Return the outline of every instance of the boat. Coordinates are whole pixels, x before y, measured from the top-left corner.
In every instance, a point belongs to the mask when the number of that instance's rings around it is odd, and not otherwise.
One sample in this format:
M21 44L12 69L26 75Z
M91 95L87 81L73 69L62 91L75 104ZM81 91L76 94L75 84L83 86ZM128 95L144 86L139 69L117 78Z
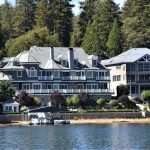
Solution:
M54 122L54 125L59 125L66 124L70 124L70 121L69 120L57 119L56 119L52 122Z

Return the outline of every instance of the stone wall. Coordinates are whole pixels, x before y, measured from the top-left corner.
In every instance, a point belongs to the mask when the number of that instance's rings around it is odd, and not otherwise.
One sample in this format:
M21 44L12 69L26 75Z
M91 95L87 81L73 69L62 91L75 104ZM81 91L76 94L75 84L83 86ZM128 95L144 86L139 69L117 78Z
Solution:
M142 114L140 113L142 112L97 112L95 113L61 113L61 116L62 118L67 119L91 119L106 118L143 118ZM60 115L60 114L58 115L59 114L55 114L54 117L59 117Z

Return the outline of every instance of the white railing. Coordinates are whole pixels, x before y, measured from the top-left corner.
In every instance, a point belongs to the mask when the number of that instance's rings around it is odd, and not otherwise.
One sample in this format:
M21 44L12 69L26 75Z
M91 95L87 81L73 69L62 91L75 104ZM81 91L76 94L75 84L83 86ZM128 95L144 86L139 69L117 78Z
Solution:
M107 89L32 89L28 90L22 90L25 91L28 93L33 94L39 93L42 94L54 93L52 92L57 91L64 94L74 94L83 92L90 93L94 93L92 94L97 93L113 93L113 90Z
M96 76L96 80L110 80L110 77L108 76Z
M62 80L86 80L86 77L84 76L64 76L63 75Z
M38 80L53 80L53 76L38 76Z

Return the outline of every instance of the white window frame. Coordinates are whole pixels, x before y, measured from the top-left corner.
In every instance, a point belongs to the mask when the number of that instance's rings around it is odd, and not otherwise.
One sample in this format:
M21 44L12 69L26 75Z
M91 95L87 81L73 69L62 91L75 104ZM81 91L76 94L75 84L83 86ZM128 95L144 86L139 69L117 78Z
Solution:
M32 89L35 90L39 90L42 89L42 84L40 83L33 83L32 85ZM34 86L35 85L40 85L40 89L35 89Z
M94 59L92 61L93 66L97 66L97 61L98 60ZM95 62L95 63L94 64L94 62Z
M66 84L60 84L59 87L60 90L60 86L64 86L62 85L67 86L66 90L67 88L68 90L68 85Z
M53 89L55 90L59 90L60 89L59 84L53 84ZM54 86L58 86L58 88L56 89L54 89Z
M86 84L86 89L88 89L87 87L90 85L91 87L90 89L94 89L92 87L94 85L96 85L97 88L95 89L98 89L98 84L90 84Z
M22 77L22 70L17 70L17 77ZM20 76L19 74L20 72Z
M92 71L88 70L90 71L86 71L86 78L93 78L93 71ZM92 76L87 76L87 72L92 72Z
M56 70L54 70L53 75L54 78L60 78L60 71ZM55 72L58 72L58 76L55 76Z
M84 89L84 84L77 84L77 88L78 86L82 86L81 90L82 89ZM78 89L79 89L79 88L78 87Z
M22 89L24 89L23 86L29 86L29 89L25 89L25 90L29 90L30 88L30 84L22 84Z
M78 59L74 59L74 65L75 67L78 66Z
M53 89L53 85L52 84L47 84L47 89L49 89L48 86L50 85L52 87L50 89Z
M29 71L29 77L37 77L37 69L36 71L35 67L31 67ZM32 75L33 72L34 75Z

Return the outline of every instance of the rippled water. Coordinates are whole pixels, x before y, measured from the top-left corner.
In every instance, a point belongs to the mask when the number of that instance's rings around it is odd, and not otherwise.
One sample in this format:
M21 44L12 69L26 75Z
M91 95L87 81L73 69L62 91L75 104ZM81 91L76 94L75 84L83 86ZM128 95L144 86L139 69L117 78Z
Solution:
M85 125L62 125L54 126L50 125L46 126L40 126L12 127L8 127L0 128L0 150L150 150L150 124L123 124L101 125L96 124L92 125L87 124Z

